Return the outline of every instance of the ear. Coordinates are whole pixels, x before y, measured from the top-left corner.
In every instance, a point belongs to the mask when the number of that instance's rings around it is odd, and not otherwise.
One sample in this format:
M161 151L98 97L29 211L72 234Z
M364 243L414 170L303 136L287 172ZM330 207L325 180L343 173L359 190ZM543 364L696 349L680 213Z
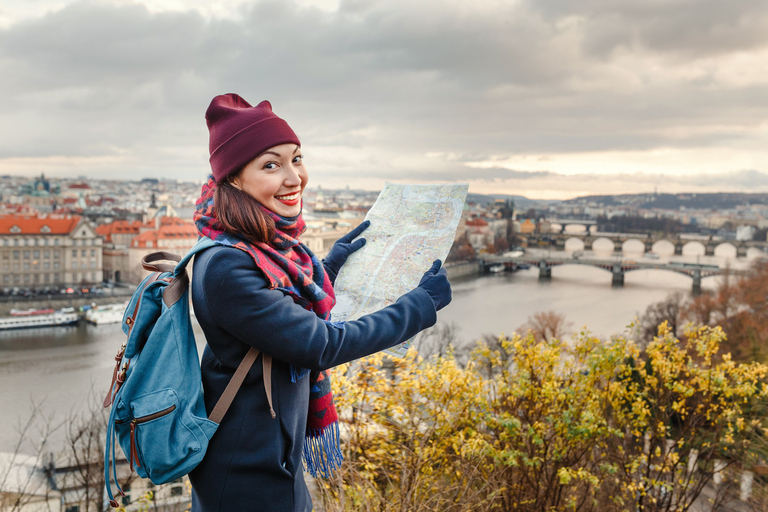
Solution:
M228 182L235 188L239 190L243 190L240 184L240 181L238 177L233 177L228 179Z

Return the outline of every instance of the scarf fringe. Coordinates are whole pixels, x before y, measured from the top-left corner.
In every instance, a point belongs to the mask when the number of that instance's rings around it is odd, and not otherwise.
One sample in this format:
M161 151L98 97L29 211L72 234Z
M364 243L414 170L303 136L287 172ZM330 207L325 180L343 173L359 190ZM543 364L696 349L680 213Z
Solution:
M291 379L292 383L296 383L310 373L309 369L297 367L291 364L290 366Z
M304 443L304 448L303 453L305 470L309 472L312 477L316 478L320 477L329 478L332 472L340 467L343 460L343 456L340 448L340 433L338 420L329 425L325 429L308 431Z

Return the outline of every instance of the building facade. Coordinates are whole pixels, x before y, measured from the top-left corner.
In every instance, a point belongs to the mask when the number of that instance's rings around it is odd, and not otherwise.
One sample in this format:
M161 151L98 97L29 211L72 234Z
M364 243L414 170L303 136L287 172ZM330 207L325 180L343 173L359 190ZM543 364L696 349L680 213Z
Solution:
M102 242L89 222L82 217L67 215L1 215L0 220L0 286L5 290L14 288L36 290L48 288L75 287L89 287L102 281Z

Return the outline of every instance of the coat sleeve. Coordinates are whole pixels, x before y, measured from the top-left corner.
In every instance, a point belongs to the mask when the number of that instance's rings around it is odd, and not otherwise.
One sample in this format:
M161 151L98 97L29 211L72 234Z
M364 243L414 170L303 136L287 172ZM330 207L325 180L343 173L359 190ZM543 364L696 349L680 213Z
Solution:
M357 320L343 323L326 322L315 314L294 303L293 299L279 291L268 288L266 280L248 254L236 249L217 251L211 256L203 277L205 302L214 321L234 337L284 362L315 370L324 370L388 348L408 339L436 322L436 311L433 302L425 290L417 288L405 294L393 304Z

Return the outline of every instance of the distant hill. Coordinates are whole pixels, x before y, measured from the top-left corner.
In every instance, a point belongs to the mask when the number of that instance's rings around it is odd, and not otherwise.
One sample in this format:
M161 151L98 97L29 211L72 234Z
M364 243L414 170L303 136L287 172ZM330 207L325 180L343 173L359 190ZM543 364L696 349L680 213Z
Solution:
M592 203L602 206L618 206L622 205L640 208L679 209L683 207L687 209L708 209L721 210L728 209L743 205L764 204L768 205L768 193L690 193L668 194L645 194L600 195L583 196L562 202L568 204L581 204Z
M517 208L526 208L537 205L546 204L552 204L562 202L558 200L547 200L531 199L524 196L516 195L509 195L499 194L487 195L483 194L469 193L467 196L467 202L472 202L485 205L493 202L498 199L507 200L511 199Z

